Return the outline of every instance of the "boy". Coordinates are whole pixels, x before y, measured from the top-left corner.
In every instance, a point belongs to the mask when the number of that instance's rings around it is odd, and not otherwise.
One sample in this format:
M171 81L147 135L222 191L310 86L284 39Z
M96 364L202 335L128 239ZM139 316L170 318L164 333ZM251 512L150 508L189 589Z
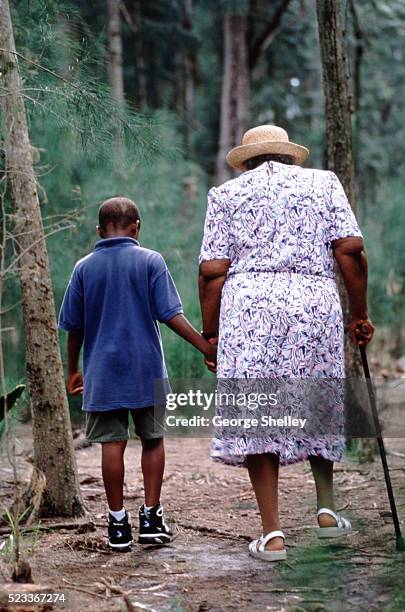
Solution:
M162 407L158 418L154 386L156 379L168 379L157 321L163 322L203 353L206 360L212 363L216 361L216 349L195 330L184 316L181 302L168 268L159 253L140 247L138 241L141 223L138 207L130 199L115 197L104 202L99 209L99 224L96 229L101 239L96 244L93 252L77 262L66 290L59 316L59 327L68 332L68 392L73 395L83 393L83 409L86 415L86 437L91 442L100 442L102 450L102 473L108 504L108 537L111 550L129 551L132 540L130 515L123 506L124 453L128 437L128 417L130 413L142 445L142 467L146 501L139 511L140 524L138 541L143 544L164 544L171 541L172 534L164 520L160 497L165 460L162 427ZM83 347L84 381L78 366L82 343Z

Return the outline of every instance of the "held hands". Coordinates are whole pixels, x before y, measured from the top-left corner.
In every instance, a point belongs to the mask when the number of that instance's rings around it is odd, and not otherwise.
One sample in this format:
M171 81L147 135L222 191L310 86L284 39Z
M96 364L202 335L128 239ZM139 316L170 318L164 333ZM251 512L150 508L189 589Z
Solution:
M77 371L68 375L67 388L69 395L83 395L83 377L81 371Z
M206 351L204 351L204 355L205 359L204 362L210 372L216 373L217 357L217 351L218 337L213 337L207 340L208 347Z
M373 336L375 328L370 319L366 318L367 319L355 319L351 322L350 327L350 336L353 343L360 346L367 345L371 340Z

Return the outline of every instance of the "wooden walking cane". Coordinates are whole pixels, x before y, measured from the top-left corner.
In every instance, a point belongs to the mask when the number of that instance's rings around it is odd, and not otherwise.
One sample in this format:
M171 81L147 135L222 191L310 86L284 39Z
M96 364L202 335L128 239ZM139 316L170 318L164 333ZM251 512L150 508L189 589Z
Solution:
M366 352L366 349L364 345L359 346L364 372L372 414L377 437L378 446L383 468L385 481L395 530L396 540L396 549L399 551L405 551L405 542L402 536L391 480L388 466L384 444L381 432L375 397L370 374Z

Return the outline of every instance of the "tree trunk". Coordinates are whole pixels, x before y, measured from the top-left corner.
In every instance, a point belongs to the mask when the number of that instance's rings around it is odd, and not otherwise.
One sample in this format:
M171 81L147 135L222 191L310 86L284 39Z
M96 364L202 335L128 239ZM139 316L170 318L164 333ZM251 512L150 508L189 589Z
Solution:
M356 210L356 193L354 164L352 146L351 108L351 99L349 91L349 80L348 63L344 43L344 35L341 18L340 2L335 0L317 0L317 15L322 64L326 120L326 150L325 154L326 168L336 173L341 181L353 209ZM345 353L346 377L353 379L362 379L363 375L360 356L358 348L350 340L347 332L345 338ZM350 321L348 297L342 280L339 274L338 282L346 332ZM370 457L372 453L365 443L362 451ZM349 405L349 411L361 408Z
M183 51L183 59L185 72L184 87L184 109L185 131L185 143L188 148L189 145L190 130L194 127L194 86L196 70L196 59L194 47L193 49ZM192 28L193 0L185 0L184 5L183 27L186 31L191 32Z
M19 269L25 337L27 374L33 419L34 464L45 475L46 483L41 509L42 514L74 516L84 513L79 485L71 431L71 426L59 346L49 264L39 203L23 98L21 94L22 85L19 73L8 0L0 0L0 48L8 50L0 52L0 70L2 78L3 93L0 99L2 110L6 174L14 206L14 226L20 260Z
M352 25L355 38L355 50L353 74L353 80L354 102L353 106L354 114L354 124L353 145L356 163L359 156L360 140L360 135L362 127L361 122L362 92L362 66L365 48L363 31L361 27L356 4L356 0L350 0L349 5L352 18ZM363 172L357 178L358 193L364 194L364 188L366 177Z
M185 101L186 115L191 125L193 118L194 96L194 85L196 73L196 61L195 48L185 54L186 75L185 92ZM185 0L184 15L183 25L186 31L191 32L192 30L193 6L193 0Z
M142 109L147 108L147 93L146 72L142 34L142 30L143 26L142 21L142 9L141 0L135 0L133 10L133 20L136 28L135 37L135 43L134 47L135 51L134 67L135 71L134 77L137 85L136 96L137 105Z
M113 93L114 97L118 104L122 106L124 102L124 86L123 75L122 52L121 24L120 13L120 4L119 0L107 0L108 32L109 59L108 64L108 72L109 80Z
M351 99L349 93L349 85L348 64L344 46L344 38L340 10L340 3L335 0L317 0L317 10L323 74L326 120L326 167L338 175L344 187L352 208L356 210L356 201L352 141L351 118Z
M240 144L243 134L246 129L249 113L250 83L248 60L248 53L247 36L248 20L247 16L226 13L224 17L223 30L223 72L221 102L219 147L216 165L216 184L222 183L232 177L232 172L225 160L226 155L231 148Z

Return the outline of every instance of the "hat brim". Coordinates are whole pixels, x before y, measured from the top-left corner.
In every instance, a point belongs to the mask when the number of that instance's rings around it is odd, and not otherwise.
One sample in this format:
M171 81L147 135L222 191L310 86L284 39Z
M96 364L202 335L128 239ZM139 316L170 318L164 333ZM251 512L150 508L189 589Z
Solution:
M226 159L227 163L233 168L241 170L245 169L244 163L249 159L258 155L273 154L290 155L293 159L295 165L300 165L306 160L309 155L309 150L305 147L289 141L275 141L265 141L245 145L241 145L234 148L227 154Z

